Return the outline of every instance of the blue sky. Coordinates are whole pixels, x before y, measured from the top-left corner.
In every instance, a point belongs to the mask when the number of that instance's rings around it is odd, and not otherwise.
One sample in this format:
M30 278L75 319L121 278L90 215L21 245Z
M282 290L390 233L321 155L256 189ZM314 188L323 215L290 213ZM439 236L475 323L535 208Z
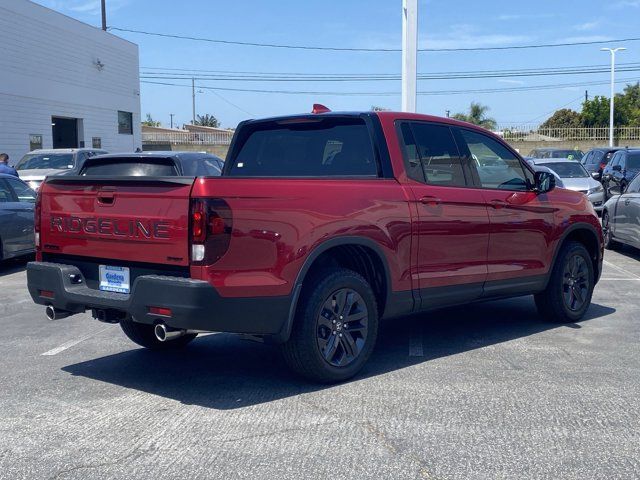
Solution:
M367 48L401 48L401 0L240 0L236 2L207 0L107 0L109 25L124 28L236 41ZM419 0L419 47L436 48L498 46L614 39L640 36L640 0L575 1L539 0L535 2L448 0ZM400 73L401 53L321 52L224 45L160 38L131 33L114 32L140 45L140 66L228 71L320 73ZM397 110L400 106L400 81L351 82L276 82L198 81L199 85L252 89L346 92L399 92L394 96L372 96L293 95L205 90L197 95L197 112L216 115L225 127L232 127L245 118L310 111L313 102L323 103L334 110L365 110L375 105ZM479 93L418 97L419 112L440 115L464 111L473 100L490 106L490 115L500 122L509 124L539 122L556 109L565 106L579 109L586 88L590 95L608 95L608 85L598 85L523 92ZM609 55L599 50L602 44L548 49L475 52L427 52L418 54L418 71L423 73L477 70L514 69L609 64ZM485 89L596 81L608 82L608 72L588 75L419 81L418 91ZM174 121L180 124L189 122L191 115L191 88L143 84L141 90L142 115L148 113L165 125L169 125L169 113L175 113ZM100 25L99 0L36 0L41 4L93 25ZM627 51L619 53L618 62L640 62L640 42L627 42ZM640 72L620 72L618 78L640 79Z

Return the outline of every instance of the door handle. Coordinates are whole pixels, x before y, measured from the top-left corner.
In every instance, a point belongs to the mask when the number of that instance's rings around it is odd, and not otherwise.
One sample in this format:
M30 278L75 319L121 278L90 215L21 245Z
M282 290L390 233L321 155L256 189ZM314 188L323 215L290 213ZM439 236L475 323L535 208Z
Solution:
M420 203L427 205L434 206L438 205L442 202L441 199L433 196L425 196L419 199Z
M501 200L497 199L493 199L495 200L492 200L488 203L495 209L500 209L505 207L508 205L506 201Z
M113 205L115 198L115 193L112 191L106 190L102 190L104 191L99 191L97 197L98 203L105 205Z
M627 207L630 203L632 201L628 198L626 199L625 200L625 204Z

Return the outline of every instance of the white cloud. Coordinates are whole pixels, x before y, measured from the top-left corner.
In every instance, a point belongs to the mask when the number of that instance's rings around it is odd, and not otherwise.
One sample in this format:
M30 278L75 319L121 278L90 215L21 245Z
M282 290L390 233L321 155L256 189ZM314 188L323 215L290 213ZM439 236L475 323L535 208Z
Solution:
M498 79L497 81L500 83L516 85L523 85L527 82L521 81L523 80L504 79Z
M591 22L587 22L580 24L575 25L574 24L573 29L579 31L588 31L593 30L599 26L601 22L599 21L593 21Z
M509 21L529 19L535 19L552 18L556 16L555 14L547 13L542 13L538 14L502 14L497 17L498 20L503 21Z

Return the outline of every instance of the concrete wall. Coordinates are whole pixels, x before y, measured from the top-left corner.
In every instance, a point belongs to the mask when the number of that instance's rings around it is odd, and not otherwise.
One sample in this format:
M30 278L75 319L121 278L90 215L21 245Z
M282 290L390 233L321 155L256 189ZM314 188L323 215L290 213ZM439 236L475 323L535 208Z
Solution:
M596 147L600 147L608 145L608 141L583 141L585 140L577 141L566 140L568 141L508 141L508 143L518 151L522 155L527 156L533 149L540 148L551 148L574 149L576 148L586 153L589 149ZM621 140L615 145L635 147L640 147L640 140Z
M144 151L179 151L200 152L204 152L215 155L225 160L229 147L228 145L204 145L182 144L158 143L147 143L145 142L142 147Z
M134 150L141 145L140 125L139 70L138 46L118 37L26 0L1 0L0 5L0 151L10 154L10 162L14 163L29 150L29 134L43 135L43 148L52 148L52 116L69 117L81 119L79 123L79 140L84 140L87 147L91 147L92 137L100 137L103 149L113 152ZM133 135L118 133L118 110L133 113ZM105 66L101 69L96 66L98 60Z

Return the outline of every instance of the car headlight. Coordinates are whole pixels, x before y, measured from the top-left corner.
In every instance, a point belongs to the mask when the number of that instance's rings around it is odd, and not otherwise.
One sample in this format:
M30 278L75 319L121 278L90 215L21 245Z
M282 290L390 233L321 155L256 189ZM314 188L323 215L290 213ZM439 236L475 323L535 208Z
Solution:
M588 191L588 195L596 193L603 192L603 188L602 185L598 185L598 186L590 188Z

